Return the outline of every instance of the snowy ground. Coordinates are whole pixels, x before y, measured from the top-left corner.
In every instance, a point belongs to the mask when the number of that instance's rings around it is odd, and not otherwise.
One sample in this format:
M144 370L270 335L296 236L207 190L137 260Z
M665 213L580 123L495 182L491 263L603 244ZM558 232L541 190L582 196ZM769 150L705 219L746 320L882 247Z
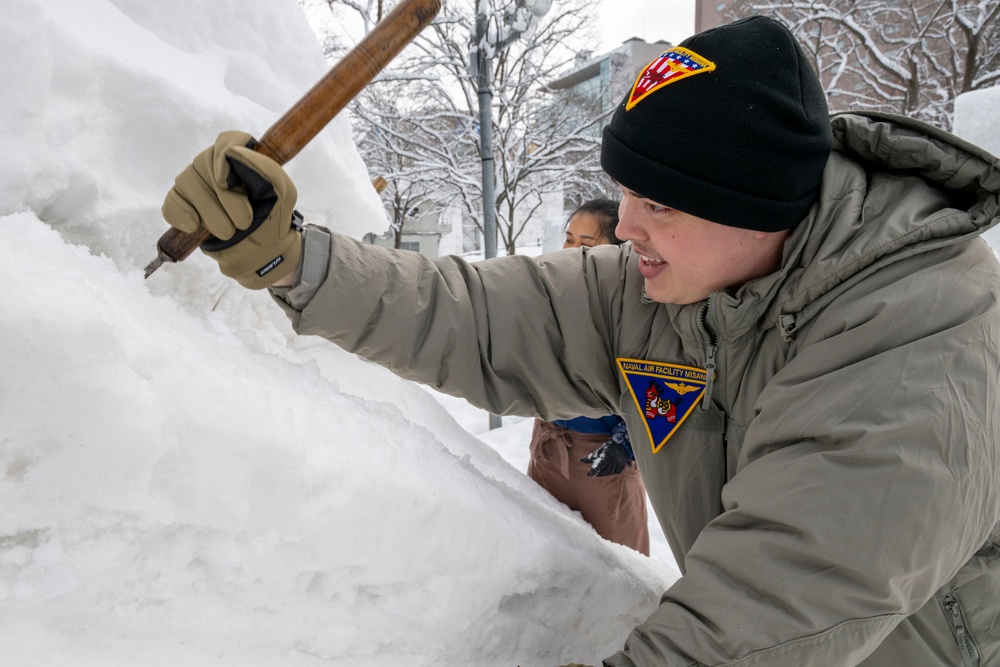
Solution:
M575 660L595 664L617 649L676 575L667 563L606 542L509 464L497 450L526 454L527 445L514 422L480 440L463 428L429 392L319 340L297 337L267 294L247 292L225 279L199 253L144 280L140 269L153 258L155 241L166 229L158 208L176 173L221 130L239 128L260 134L325 71L318 45L294 0L19 0L5 4L0 29L0 123L0 281L0 608L0 663L3 667L364 665L550 667ZM385 228L386 219L341 117L289 164L306 218L358 236ZM470 413L453 404L450 411L464 421Z

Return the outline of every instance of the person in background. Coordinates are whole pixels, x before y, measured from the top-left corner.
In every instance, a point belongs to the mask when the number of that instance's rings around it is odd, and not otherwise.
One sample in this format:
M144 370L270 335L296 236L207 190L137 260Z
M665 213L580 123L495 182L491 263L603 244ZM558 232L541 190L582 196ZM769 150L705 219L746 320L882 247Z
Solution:
M535 419L531 439L527 474L554 497L582 516L605 539L631 548L649 556L649 537L645 490L636 465L624 420L613 414L600 418L580 417L550 421ZM623 243L613 234L618 222L618 202L608 199L594 199L584 203L573 212L568 221L563 248L582 248Z
M546 421L537 418L531 433L530 457L528 461L528 475L560 502L579 513L603 538L632 548L644 555L649 556L649 517L646 511L646 491L643 487L624 420L616 414L598 418L584 417ZM622 244L615 232L618 222L618 202L608 199L593 199L580 205L570 216L562 249Z
M300 335L319 335L402 376L457 396L494 414L554 418L623 416L651 504L681 571L654 611L625 638L621 650L603 660L604 667L950 667L1000 666L1000 262L981 235L1000 224L1000 159L940 128L904 116L868 111L830 113L812 60L785 25L759 15L698 33L662 53L641 72L602 132L601 165L623 192L617 236L627 243L532 257L509 256L474 263L372 247L321 226L293 227L294 185L278 164L246 147L246 133L225 133L179 175L162 208L167 222L186 232L202 226L223 242L204 249L225 274L251 289L268 289Z
M600 198L583 202L571 215L566 225L565 238L562 249L588 247L610 244L620 245L622 241L615 236L615 229L619 221L618 210L619 205L617 201L605 198Z

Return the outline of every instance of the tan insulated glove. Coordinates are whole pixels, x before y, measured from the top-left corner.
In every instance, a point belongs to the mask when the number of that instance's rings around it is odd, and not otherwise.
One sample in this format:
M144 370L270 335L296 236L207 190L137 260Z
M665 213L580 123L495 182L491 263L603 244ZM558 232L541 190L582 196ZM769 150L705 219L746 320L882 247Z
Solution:
M223 274L233 278L249 289L261 289L267 287L296 270L301 256L301 234L297 224L293 227L293 216L297 193L294 184L278 163L252 149L256 141L244 132L229 131L220 134L214 145L196 156L191 164L178 175L162 206L163 216L170 225L190 234L203 226L215 237L201 244L202 251L217 261Z

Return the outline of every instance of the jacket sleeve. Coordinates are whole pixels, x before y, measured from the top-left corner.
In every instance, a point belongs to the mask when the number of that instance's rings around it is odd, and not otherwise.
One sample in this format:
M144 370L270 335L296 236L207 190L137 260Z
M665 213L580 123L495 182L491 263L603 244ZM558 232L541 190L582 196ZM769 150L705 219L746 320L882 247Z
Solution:
M723 489L723 512L704 529L685 558L686 573L664 594L660 607L628 637L624 650L604 662L609 667L719 665L783 667L848 667L864 661L903 619L919 610L986 543L1000 511L996 408L999 334L996 268L979 245L937 250L946 257L938 267L916 257L895 264L835 298L809 326L799 331L789 349L790 360L768 381L753 403L755 415L746 432L733 477ZM926 649L944 655L958 656L955 644ZM955 290L957 275L966 283Z
M329 255L321 284L313 285L305 303L297 303L284 291L273 291L297 333L321 336L406 378L465 399L493 413L541 417L546 420L584 415L598 417L614 412L618 396L613 357L605 312L622 288L614 281L602 281L600 266L589 256L592 251L566 251L539 258L513 256L472 263L451 255L431 261L418 253L388 250L330 232ZM620 254L617 248L609 248L603 265L614 272ZM318 235L307 230L307 244ZM321 265L310 252L306 261Z

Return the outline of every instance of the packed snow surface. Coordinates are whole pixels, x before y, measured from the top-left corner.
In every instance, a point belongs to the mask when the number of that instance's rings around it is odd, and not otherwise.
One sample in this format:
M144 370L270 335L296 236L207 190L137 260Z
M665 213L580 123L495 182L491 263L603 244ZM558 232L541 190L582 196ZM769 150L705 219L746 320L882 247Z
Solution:
M515 420L481 440L455 421L462 409L318 339L298 338L266 293L244 291L199 253L144 280L141 268L155 256L155 241L167 228L158 209L175 175L223 129L262 133L326 71L319 46L295 0L17 0L5 4L0 29L0 122L0 278L4 284L0 316L0 664L6 667L68 665L75 667L265 665L553 666L577 660L594 664L620 647L631 628L648 614L676 574L666 559L648 558L599 538L579 517L551 499L485 441L528 422ZM287 166L300 191L298 207L310 220L356 236L386 229L385 216L343 117L339 117Z

